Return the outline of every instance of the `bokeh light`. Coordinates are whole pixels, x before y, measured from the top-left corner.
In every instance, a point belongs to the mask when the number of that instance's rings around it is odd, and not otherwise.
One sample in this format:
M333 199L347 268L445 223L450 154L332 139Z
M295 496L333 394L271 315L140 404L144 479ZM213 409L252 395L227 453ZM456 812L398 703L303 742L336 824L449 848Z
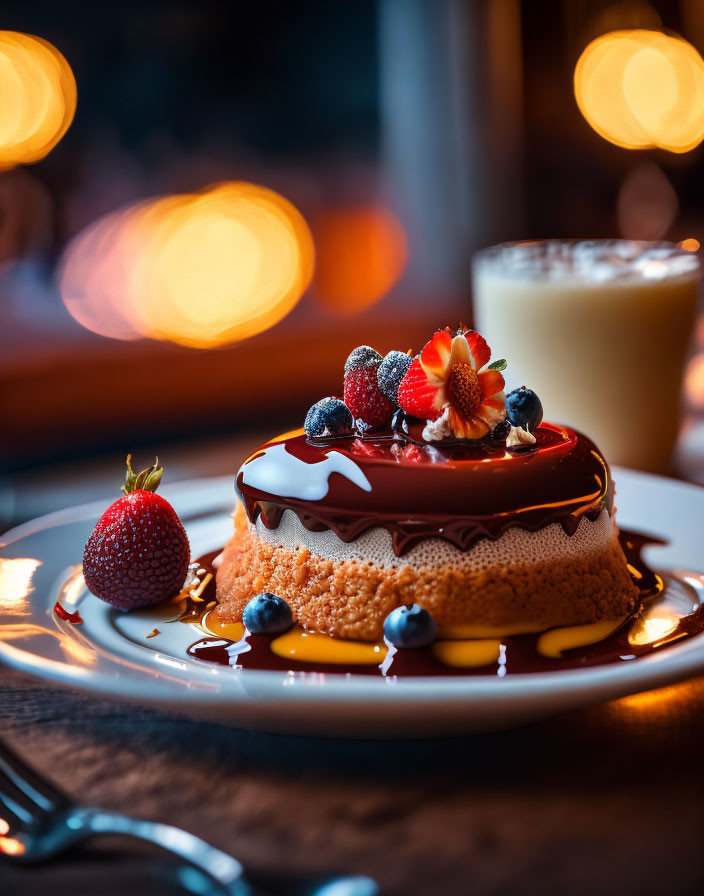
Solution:
M0 168L8 168L37 161L47 155L66 132L74 116L77 96L75 79L67 61L57 49L41 38L17 32L0 31L0 88L3 92L0 107Z
M645 160L636 165L628 174L619 191L617 206L619 229L623 237L630 240L660 240L665 236L676 218L679 206L677 195L672 185L660 167L651 160Z
M372 305L384 297L399 280L406 266L408 251L406 235L401 223L389 209L379 205L329 209L319 214L313 222L317 253L316 273L313 288L316 300L325 306L344 313L356 313Z
M146 205L142 203L106 215L84 229L67 245L59 270L60 291L65 305L73 317L86 328L101 335L124 340L137 339L142 336L130 320L130 277L137 260L139 248L134 241L131 225Z
M695 355L688 363L685 376L685 391L688 403L694 409L700 412L704 412L704 351Z
M704 61L693 46L678 36L650 30L637 29L626 31L616 31L600 36L586 47L576 65L574 76L574 92L580 111L594 130L607 140L623 148L636 149L660 148L677 153L687 152L704 140Z
M288 314L304 293L312 277L315 255L312 237L305 220L290 202L267 188L243 182L225 182L195 194L173 195L139 203L112 213L93 223L70 241L60 266L59 281L63 301L72 316L89 330L117 339L153 338L205 349L238 341L268 329Z
M699 318L696 325L695 330L695 345L700 348L704 349L704 313Z
M0 836L0 853L10 856L17 856L22 855L25 851L25 846L19 839L11 837Z

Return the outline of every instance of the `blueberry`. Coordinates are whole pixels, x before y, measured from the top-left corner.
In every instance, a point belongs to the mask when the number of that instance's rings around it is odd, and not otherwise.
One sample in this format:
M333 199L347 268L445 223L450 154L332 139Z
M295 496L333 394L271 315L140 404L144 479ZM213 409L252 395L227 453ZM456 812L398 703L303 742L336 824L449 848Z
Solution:
M505 403L507 418L512 425L532 432L538 428L543 418L543 409L539 398L536 393L522 385L519 389L515 389L506 396Z
M511 425L507 418L496 425L490 433L490 438L495 441L505 441L507 438L510 431Z
M344 371L345 376L353 370L371 368L377 367L382 362L382 357L379 352L367 345L363 345L356 348L352 351L345 362Z
M377 370L377 381L379 389L385 397L397 404L398 390L399 386L412 362L411 356L395 350L388 353L381 362Z
M252 598L245 607L242 618L243 623L249 632L256 634L275 634L283 632L290 628L293 623L292 612L287 602L273 593L261 593Z
M319 401L310 408L306 416L304 427L306 435L312 438L347 434L351 433L354 423L352 414L341 399L329 397Z
M436 639L437 629L431 615L417 604L409 604L395 609L386 617L383 628L385 638L393 645L398 648L413 648L427 646Z

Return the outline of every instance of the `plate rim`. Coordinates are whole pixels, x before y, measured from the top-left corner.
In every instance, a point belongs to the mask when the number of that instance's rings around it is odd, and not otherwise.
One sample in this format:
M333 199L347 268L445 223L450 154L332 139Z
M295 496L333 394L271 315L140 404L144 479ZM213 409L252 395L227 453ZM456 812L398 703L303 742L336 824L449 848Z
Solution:
M15 647L10 643L0 640L0 661L40 679L57 685L126 700L184 709L184 698L196 695L196 703L207 705L241 705L253 699L240 688L239 694L221 684L236 675L277 692L266 697L270 701L295 693L297 703L322 704L345 697L349 703L370 701L381 707L401 703L431 704L440 699L443 704L464 705L468 703L508 702L519 699L590 693L595 701L664 686L704 670L704 637L704 632L682 644L630 663L595 666L579 669L517 674L502 679L492 676L422 676L392 681L367 675L352 675L353 688L344 672L326 674L323 681L306 678L307 673L297 673L291 681L285 681L286 673L264 670L236 670L217 666L212 678L221 678L220 686L211 688L191 687L185 678L179 688L164 688L164 682L148 669L140 671L146 687L137 694L125 693L126 679L90 674L90 670L74 664L46 660L37 653ZM31 535L99 515L105 510L105 499L97 500L50 512L14 527L0 536L0 551ZM231 475L187 479L168 484L163 493L173 499L205 489L213 490L213 499L219 510L211 509L205 516L225 513L234 499ZM697 484L614 466L611 471L618 490L618 477L636 483L641 480L683 493L704 494L704 488ZM184 665L194 663L210 668L211 664L184 657Z

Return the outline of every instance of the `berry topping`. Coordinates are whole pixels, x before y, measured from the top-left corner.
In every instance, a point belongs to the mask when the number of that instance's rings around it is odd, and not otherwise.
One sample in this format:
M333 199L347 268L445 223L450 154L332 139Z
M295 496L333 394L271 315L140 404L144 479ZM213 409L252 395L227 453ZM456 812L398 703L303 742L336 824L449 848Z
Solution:
M445 416L445 424L423 437L440 440L450 435L458 439L479 439L485 436L505 417L504 398L504 379L500 371L489 366L490 349L483 337L475 331L460 328L454 336L448 329L438 331L424 347L420 356L420 370L415 372L416 381L413 396L420 406L430 405L436 413L430 420L437 419L441 410ZM404 404L405 379L399 390L399 405L413 413L419 413ZM412 364L407 377L415 370Z
M125 495L113 503L100 518L86 544L83 559L83 572L87 587L96 597L122 610L148 606L173 596L181 590L187 575L190 558L189 540L183 526L171 505L153 491L158 487L163 471L157 464L138 474L133 473L128 455Z
M352 351L345 362L344 371L346 377L352 370L369 369L376 369L382 361L382 357L379 352L367 345L363 345L356 348Z
M419 463L423 463L427 460L423 450L418 445L410 444L404 447L400 453L400 457L404 462Z
M277 595L270 593L260 593L251 599L247 604L243 612L242 621L248 631L254 634L277 634L288 630L293 624L292 612L287 602Z
M490 438L495 441L505 441L508 436L511 429L511 423L506 419L494 427L490 434Z
M530 432L538 428L543 418L543 409L540 399L534 391L522 386L508 394L505 399L506 411L507 418L512 425Z
M377 366L371 367L354 368L346 373L344 381L344 400L355 419L359 419L368 427L382 427L389 421L393 412L393 406L386 396L379 390L377 379Z
M320 400L310 408L306 416L304 427L306 435L311 438L345 435L351 433L354 425L354 418L344 402L339 398L329 397Z
M351 445L350 449L353 453L364 457L375 458L391 459L390 450L386 445L372 442L366 442L361 439L356 439Z
M412 360L410 356L399 351L391 351L382 360L377 371L377 380L380 391L392 402L397 403L399 385L407 372Z
M477 373L472 368L470 363L455 363L450 370L446 384L446 392L451 404L467 417L471 416L481 403L482 393Z
M429 382L428 378L421 365L420 359L414 359L399 386L397 398L398 403L402 410L412 416L429 420L437 419L442 410L442 405L436 407L434 403L437 393L437 388Z
M417 604L412 604L399 607L391 612L385 619L383 629L385 639L397 648L415 648L427 646L436 639L437 629L431 615Z

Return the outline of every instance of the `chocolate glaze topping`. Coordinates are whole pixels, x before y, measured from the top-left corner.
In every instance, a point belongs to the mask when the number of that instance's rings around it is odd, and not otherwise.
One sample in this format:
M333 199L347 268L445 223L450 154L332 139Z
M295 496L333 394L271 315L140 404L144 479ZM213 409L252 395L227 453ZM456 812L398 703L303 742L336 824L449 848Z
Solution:
M507 449L503 441L482 440L474 442L447 441L429 444L421 439L422 424L406 420L397 421L396 429L366 434L363 439L352 436L311 443L301 431L267 443L248 459L237 474L236 487L252 523L259 517L268 529L278 528L284 510L292 510L309 531L333 530L343 542L352 542L370 528L383 527L391 534L394 552L400 557L425 538L440 537L464 552L482 538L496 539L513 526L533 530L558 522L569 536L574 534L583 516L594 521L605 507L610 515L613 507L613 486L608 466L593 442L582 434L544 422L536 432L536 446L517 450ZM245 465L268 450L274 444L283 445L288 453L306 464L318 464L331 452L338 452L356 462L372 487L366 491L336 471L329 475L327 495L314 501L254 489L243 481Z

